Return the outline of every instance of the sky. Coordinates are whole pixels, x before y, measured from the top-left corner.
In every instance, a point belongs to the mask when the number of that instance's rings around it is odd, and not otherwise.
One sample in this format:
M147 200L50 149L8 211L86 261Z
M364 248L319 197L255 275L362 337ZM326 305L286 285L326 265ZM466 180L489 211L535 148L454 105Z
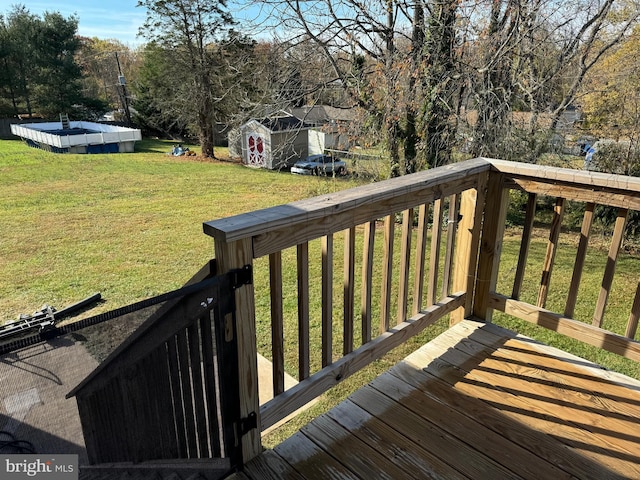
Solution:
M46 11L58 12L65 17L75 14L79 18L78 34L82 36L95 37L102 39L116 39L131 47L144 43L144 39L137 37L138 30L145 20L146 12L142 7L136 7L138 0L37 0L33 1L27 0L0 0L0 13L6 14L16 4L24 4L32 14L41 15Z
M146 9L137 6L137 0L0 0L0 14L7 14L15 4L24 4L31 13L41 16L45 11L58 12L66 18L74 14L79 18L78 35L103 39L116 39L131 47L139 46L147 41L142 37L137 37L139 27L144 23L146 16ZM257 24L267 25L263 22L256 22L256 18L261 18L268 14L259 7L246 7L241 4L246 2L234 2L233 0L228 3L235 6L229 8L235 19L239 21L241 25ZM255 36L260 29L253 29L252 31Z

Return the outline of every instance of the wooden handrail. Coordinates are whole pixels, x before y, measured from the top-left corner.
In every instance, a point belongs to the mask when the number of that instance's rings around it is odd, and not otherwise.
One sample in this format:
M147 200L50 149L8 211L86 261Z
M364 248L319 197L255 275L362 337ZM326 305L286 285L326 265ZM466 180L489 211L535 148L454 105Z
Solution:
M262 452L260 430L269 427L446 316L451 324L471 316L489 321L496 310L640 362L640 342L634 340L640 316L640 282L635 292L624 334L602 329L630 210L640 210L640 179L479 158L379 183L205 223L203 230L214 238L215 261L194 278L222 275L258 263L268 267L267 285L253 283L240 287L227 274L223 290L210 291L205 302L194 294L177 303L169 302L120 348L93 375L75 389L81 414L94 422L94 438L86 440L97 461L129 460L130 449L136 461L165 456L201 458L222 455L227 446L233 444L235 466L239 443L244 463ZM574 320L596 205L618 208L618 212L592 320ZM548 310L548 304L558 304L550 294L556 284L552 276L563 230L563 212L569 201L585 202L585 211L573 270L563 314ZM510 192L515 189L529 194L520 249L510 296L500 293L498 283ZM550 195L555 206L540 274L527 271L537 200ZM261 406L258 395L257 326L270 347L274 398ZM237 358L238 371L231 373L233 395L222 395L219 407L213 400L219 397L214 358L231 364ZM114 445L113 451L101 453L95 431L104 431L106 436L129 430L128 446ZM160 438L160 444L135 452L139 432L128 425L134 418L145 435ZM534 305L521 299L526 277L541 279ZM113 405L125 415L103 425L101 415ZM286 390L285 377L287 368L298 372L298 384ZM169 416L170 431L161 429L157 420ZM202 306L215 303L227 306L211 312ZM220 411L225 424L221 435L217 423ZM158 399L147 413L146 397ZM293 303L297 304L297 317L290 313ZM287 328L297 318L297 331ZM254 417L261 429L250 428ZM129 402L132 391L138 403Z
M204 232L213 237L221 271L265 256L269 257L273 377L275 398L260 407L262 429L268 427L443 316L448 314L452 323L472 315L490 322L495 309L634 359L640 359L640 345L631 338L635 333L640 306L637 293L625 336L571 318L575 307L596 203L621 208L620 219L630 209L640 209L640 179L480 158L391 180L205 223ZM587 202L581 238L564 315L543 308L554 284L551 278L563 222L563 213L567 201ZM556 204L554 220L549 233L549 245L544 259L537 306L519 300L523 285L537 201L544 196L553 196ZM496 291L507 212L513 188L528 193L524 233L510 298ZM284 338L283 298L289 291L283 283L284 264L292 259L297 273L297 366L299 385L284 390L285 359L291 356ZM245 298L238 316L241 362L250 362L241 369L248 390L255 380L255 298ZM609 255L613 264L606 270L596 314L601 322L625 225L619 221ZM312 318L309 305L313 291L319 291L320 318ZM243 412L256 408L257 393L248 393ZM342 266L333 250L343 243ZM314 261L320 278L309 278ZM342 289L334 288L341 272Z
M214 238L221 273L237 264L236 257L246 260L268 256L270 275L271 354L273 369L273 390L276 397L299 395L298 399L282 404L271 402L261 408L262 415L275 421L290 413L289 409L307 402L312 391L316 396L354 371L341 369L340 378L332 382L320 381L346 357L360 369L388 351L386 346L377 347L381 335L388 336L396 327L407 323L409 314L420 319L428 310L430 319L436 319L451 313L451 308L460 311L459 319L469 312L471 303L466 293L471 285L479 243L482 206L477 200L484 200L484 186L491 164L484 158L404 177L206 223L203 230ZM295 246L298 296L298 378L306 387L284 392L285 344L283 326L283 297L286 289L283 285L284 251ZM309 264L318 261L309 254L309 243L320 241L320 278L313 281L313 285L320 285L320 318L309 319L310 285ZM256 349L255 329L255 300L236 300L250 308L237 321L253 323L244 336L239 326L240 352ZM398 330L393 340L384 341L383 345L397 345L405 341L406 331L417 333L430 322L411 322L412 328ZM338 268L334 251L339 241L344 243L342 291L334 288ZM437 216L432 223L433 240L429 253L431 261L425 261L430 210ZM463 218L467 229L458 233L458 202L465 197ZM449 201L448 227L442 230L441 219L447 197ZM355 343L355 312L360 312L360 344ZM428 298L423 298L426 264L430 264ZM419 212L420 237L414 242L414 212ZM315 348L310 348L311 324L317 327ZM440 247L446 238L445 262L440 266ZM358 245L362 245L361 269L356 268ZM373 263L375 250L382 253L381 266ZM355 298L356 285L360 282L360 306ZM455 301L446 300L452 290L457 292ZM247 366L244 370L253 378L255 368ZM253 399L243 410L247 412L256 405ZM338 316L342 316L341 332L336 330ZM434 288L440 280L442 294ZM401 218L402 227L396 229L396 222ZM273 424L262 419L263 427ZM230 263L226 259L230 254L233 259Z
M493 172L491 176L497 185L488 195L487 209L495 213L497 206L493 202L499 189L504 195L513 188L528 192L529 198L520 253L511 298L495 291L502 232L491 234L495 229L494 223L503 224L506 218L506 208L501 210L497 217L484 216L489 220L484 227L482 244L484 251L480 258L479 275L474 299L475 313L478 317L490 320L492 309L498 310L620 355L639 361L640 343L634 340L640 302L636 294L624 335L602 329L604 315L612 285L618 256L624 237L625 224L629 209L640 210L640 179L632 177L507 162L499 160L491 160ZM597 205L619 208L617 218L608 252L604 273L591 324L572 319L578 297L578 291L583 272L595 207ZM548 293L552 287L551 277L559 237L562 227L562 214L567 200L586 204L572 277L563 314L551 312L545 308ZM544 260L537 305L528 304L518 300L529 253L529 241L533 223L536 199L541 196L555 197L556 206L549 232L549 241L546 255ZM483 257L490 257L497 261L493 266L483 268Z

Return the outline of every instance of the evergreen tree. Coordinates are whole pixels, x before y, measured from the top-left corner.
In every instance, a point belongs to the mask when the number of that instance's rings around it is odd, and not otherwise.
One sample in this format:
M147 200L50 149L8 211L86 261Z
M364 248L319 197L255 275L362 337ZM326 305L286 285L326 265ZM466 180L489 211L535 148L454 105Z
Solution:
M140 33L170 54L172 63L162 74L173 77L172 84L178 87L174 94L175 98L165 98L167 104L173 105L184 116L190 116L197 130L203 155L214 158L215 120L215 109L222 92L217 90L220 58L216 55L216 42L222 40L234 22L226 9L226 0L139 0L138 5L147 8L147 19Z
M24 5L17 5L5 16L0 16L0 35L2 39L0 46L0 94L11 106L13 115L25 112L29 114L38 113L48 116L54 116L60 113L72 113L78 107L84 110L84 106L90 104L95 108L95 103L82 97L81 81L82 75L75 58L80 45L77 35L78 20L74 15L66 19L58 13L47 12L41 17L31 14Z

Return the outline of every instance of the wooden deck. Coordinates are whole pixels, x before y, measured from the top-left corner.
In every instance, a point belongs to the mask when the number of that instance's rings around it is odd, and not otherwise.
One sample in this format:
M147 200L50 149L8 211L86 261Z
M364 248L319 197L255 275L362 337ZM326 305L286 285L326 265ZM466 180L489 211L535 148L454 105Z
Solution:
M479 479L523 478L530 479L640 479L640 382L600 368L580 358L535 342L493 325L463 321L354 394L331 411L321 416L274 449L265 452L247 465L244 471L231 476L234 480L259 479L402 479L406 478Z

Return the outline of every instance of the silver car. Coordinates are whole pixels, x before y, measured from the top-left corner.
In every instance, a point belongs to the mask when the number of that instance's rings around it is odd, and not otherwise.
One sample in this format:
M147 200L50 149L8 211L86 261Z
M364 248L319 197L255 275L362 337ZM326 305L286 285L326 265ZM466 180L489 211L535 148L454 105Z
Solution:
M305 175L345 175L347 172L346 163L342 160L328 155L316 154L317 155L312 155L302 160L297 161L291 168L291 173Z

